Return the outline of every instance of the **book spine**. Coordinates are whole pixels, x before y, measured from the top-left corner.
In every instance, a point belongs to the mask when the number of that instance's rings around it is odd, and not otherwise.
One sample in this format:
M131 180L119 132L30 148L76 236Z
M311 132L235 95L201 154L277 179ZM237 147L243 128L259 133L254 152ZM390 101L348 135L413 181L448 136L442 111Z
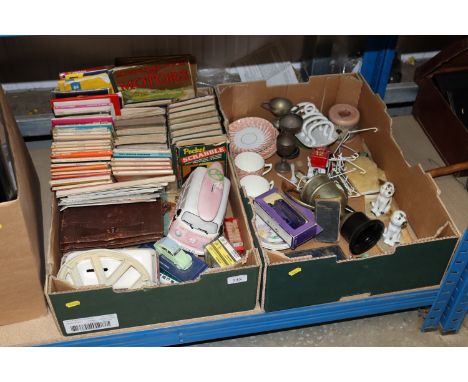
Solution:
M141 152L129 153L119 153L113 152L113 156L117 158L128 158L139 157L160 158L171 158L171 154L161 153L145 153Z
M56 159L61 158L78 158L99 157L107 157L112 155L112 151L108 150L110 151L105 151L85 152L77 152L62 154L54 154L50 157Z

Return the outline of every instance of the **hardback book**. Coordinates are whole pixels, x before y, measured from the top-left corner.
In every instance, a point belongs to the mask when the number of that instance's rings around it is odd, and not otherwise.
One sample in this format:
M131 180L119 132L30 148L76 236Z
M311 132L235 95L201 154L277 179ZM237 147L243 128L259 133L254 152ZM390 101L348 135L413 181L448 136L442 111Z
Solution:
M115 93L113 84L111 79L107 71L104 71L99 73L86 76L79 76L62 79L58 81L56 90L62 92L81 90L108 89L110 94Z
M67 79L78 78L88 76L90 76L102 73L106 73L112 67L108 66L102 66L98 67L95 67L76 70L75 70L64 72L59 73L59 79L63 80Z
M154 126L139 126L124 128L120 128L115 131L115 133L117 137L122 136L132 135L153 134L166 134L166 126L164 125L156 125Z
M215 101L214 98L210 97L210 99L207 99L203 101L197 101L201 98L195 98L188 101L195 101L190 103L179 105L183 102L177 102L170 105L168 105L168 113L170 114L178 112L191 110L203 107L210 107L215 109L216 107ZM205 97L200 97L203 98L207 98Z
M115 139L114 144L116 146L131 144L160 143L167 143L167 134L148 134L146 135L138 135L120 136Z
M172 168L165 168L161 169L148 169L132 170L128 169L116 170L113 171L113 175L116 177L121 176L137 175L146 176L152 176L154 177L166 175L170 175L174 174Z
M181 123L173 124L170 125L170 129L171 131L183 129L193 127L206 125L213 124L219 124L220 121L218 117L209 117L211 118L207 118L199 120L194 120L186 122Z
M209 106L200 107L196 108L187 110L183 110L169 113L168 116L168 120L170 121L174 121L178 119L178 118L199 114L208 113L214 111L216 111L216 108L213 104Z
M221 135L222 133L221 125L219 123L217 124L211 124L202 126L198 126L191 128L182 129L171 132L171 137L174 138L198 133L213 132L219 132Z
M57 118L52 118L51 121L53 127L65 125L71 125L78 124L76 125L87 124L93 124L100 123L109 124L113 124L113 120L112 116L90 115L80 115L82 116L77 116Z
M152 101L164 99L186 99L196 97L196 70L191 63L192 56L181 56L170 56L120 59L119 63L126 62L125 66L117 66L112 69L112 76L118 89L122 94L125 104L132 103Z
M172 158L171 150L167 149L146 150L148 149L133 149L122 147L124 148L114 148L113 153L114 158L119 158L117 157L126 158L144 157L153 158Z
M222 132L218 131L207 131L209 132L200 133L196 133L173 138L172 141L173 144L177 144L182 141L189 140L202 140L202 138L213 138L220 137L225 138L225 136Z
M131 168L152 169L168 168L172 168L172 164L170 160L161 161L159 162L155 162L144 159L137 161L138 160L124 161L119 162L117 161L111 161L112 168L124 169Z
M58 192L73 191L71 190L83 189L92 186L102 186L113 183L112 180L105 180L103 181L98 181L82 183L74 184L69 184L60 186L56 186L52 187L52 191Z
M73 98L82 96L86 96L105 95L112 94L108 88L104 88L100 89L79 90L67 91L60 91L56 89L55 89L51 92L53 98L58 99L69 98Z
M166 113L164 108L157 106L152 107L138 108L132 108L124 107L121 111L121 116L116 119L118 120L122 120L126 119L139 118L163 115Z
M163 144L144 143L142 144L130 144L119 147L121 148L139 150L163 150L161 149L167 150L168 146L167 143Z
M219 118L219 114L218 114L217 110L213 109L214 110L210 111L200 114L194 114L187 116L181 117L174 119L172 119L168 121L168 125L171 126L174 124L176 124L193 121L196 120L201 120L215 117Z
M110 160L112 164L129 163L134 163L136 164L143 161L146 163L153 163L157 164L162 163L171 163L171 158L169 157L152 157L154 158L148 157L134 157L130 158L120 157L114 157Z
M170 111L175 109L184 108L191 108L192 105L196 105L207 102L215 103L215 96L210 94L211 95L200 96L189 100L173 102L167 106L168 110ZM200 106L195 106L198 107Z
M162 114L157 116L153 116L137 118L127 119L115 119L114 126L116 130L123 127L146 126L165 125L166 119Z
M90 113L95 113L104 112L99 110L104 109L104 104L105 102L107 107L111 106L111 114L117 116L121 115L121 108L119 96L116 94L108 94L104 95L85 96L53 99L50 102L55 116L60 116L81 114L85 114L89 110Z

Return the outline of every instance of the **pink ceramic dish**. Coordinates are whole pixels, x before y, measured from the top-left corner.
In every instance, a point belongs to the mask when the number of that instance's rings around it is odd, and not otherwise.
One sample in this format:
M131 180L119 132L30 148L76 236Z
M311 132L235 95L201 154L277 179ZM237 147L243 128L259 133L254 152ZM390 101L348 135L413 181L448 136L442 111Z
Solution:
M230 150L234 155L243 152L256 152L266 159L273 155L276 150L276 139L278 135L278 132L270 122L264 119L256 117L246 117L235 121L229 125L228 134L230 142Z

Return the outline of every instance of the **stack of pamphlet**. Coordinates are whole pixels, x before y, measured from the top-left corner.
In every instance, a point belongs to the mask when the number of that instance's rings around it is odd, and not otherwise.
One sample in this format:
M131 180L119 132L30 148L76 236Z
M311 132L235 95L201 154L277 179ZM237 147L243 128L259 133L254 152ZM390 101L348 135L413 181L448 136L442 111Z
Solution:
M111 163L112 171L115 178L120 181L149 178L172 175L173 171L171 156L171 152L168 148L167 142L166 111L163 107L150 105L143 107L126 107L122 109L122 115L115 120L115 135L113 155Z
M171 143L175 144L180 141L210 137L222 136L223 132L221 124L221 118L218 111L213 94L184 101L173 103L167 106L168 112L168 123Z

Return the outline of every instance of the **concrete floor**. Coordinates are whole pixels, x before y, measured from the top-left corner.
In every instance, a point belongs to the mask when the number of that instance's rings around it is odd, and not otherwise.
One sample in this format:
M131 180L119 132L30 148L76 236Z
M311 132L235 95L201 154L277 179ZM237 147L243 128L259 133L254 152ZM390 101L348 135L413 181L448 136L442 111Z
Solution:
M199 344L194 346L239 346L244 347L267 346L305 347L312 346L327 346L331 347L338 346L468 346L468 329L465 322L461 331L456 335L441 336L438 331L423 333L419 331L423 318L418 310L400 313L390 314L319 325L265 334Z
M404 312L350 320L277 332L198 344L193 346L464 346L468 345L468 327L466 322L457 335L442 336L437 332L421 333L419 329L423 321L420 310L413 310ZM415 120L409 116L394 118L394 134L404 153L409 163L421 163L424 169L437 167L443 164L440 158ZM468 192L464 189L465 179L457 179L452 176L447 176L436 179L436 181L442 192L441 196L460 231L464 231L468 225ZM50 142L32 142L28 144L41 180L45 233L50 225L50 193L48 184L49 162L47 154L50 146Z

